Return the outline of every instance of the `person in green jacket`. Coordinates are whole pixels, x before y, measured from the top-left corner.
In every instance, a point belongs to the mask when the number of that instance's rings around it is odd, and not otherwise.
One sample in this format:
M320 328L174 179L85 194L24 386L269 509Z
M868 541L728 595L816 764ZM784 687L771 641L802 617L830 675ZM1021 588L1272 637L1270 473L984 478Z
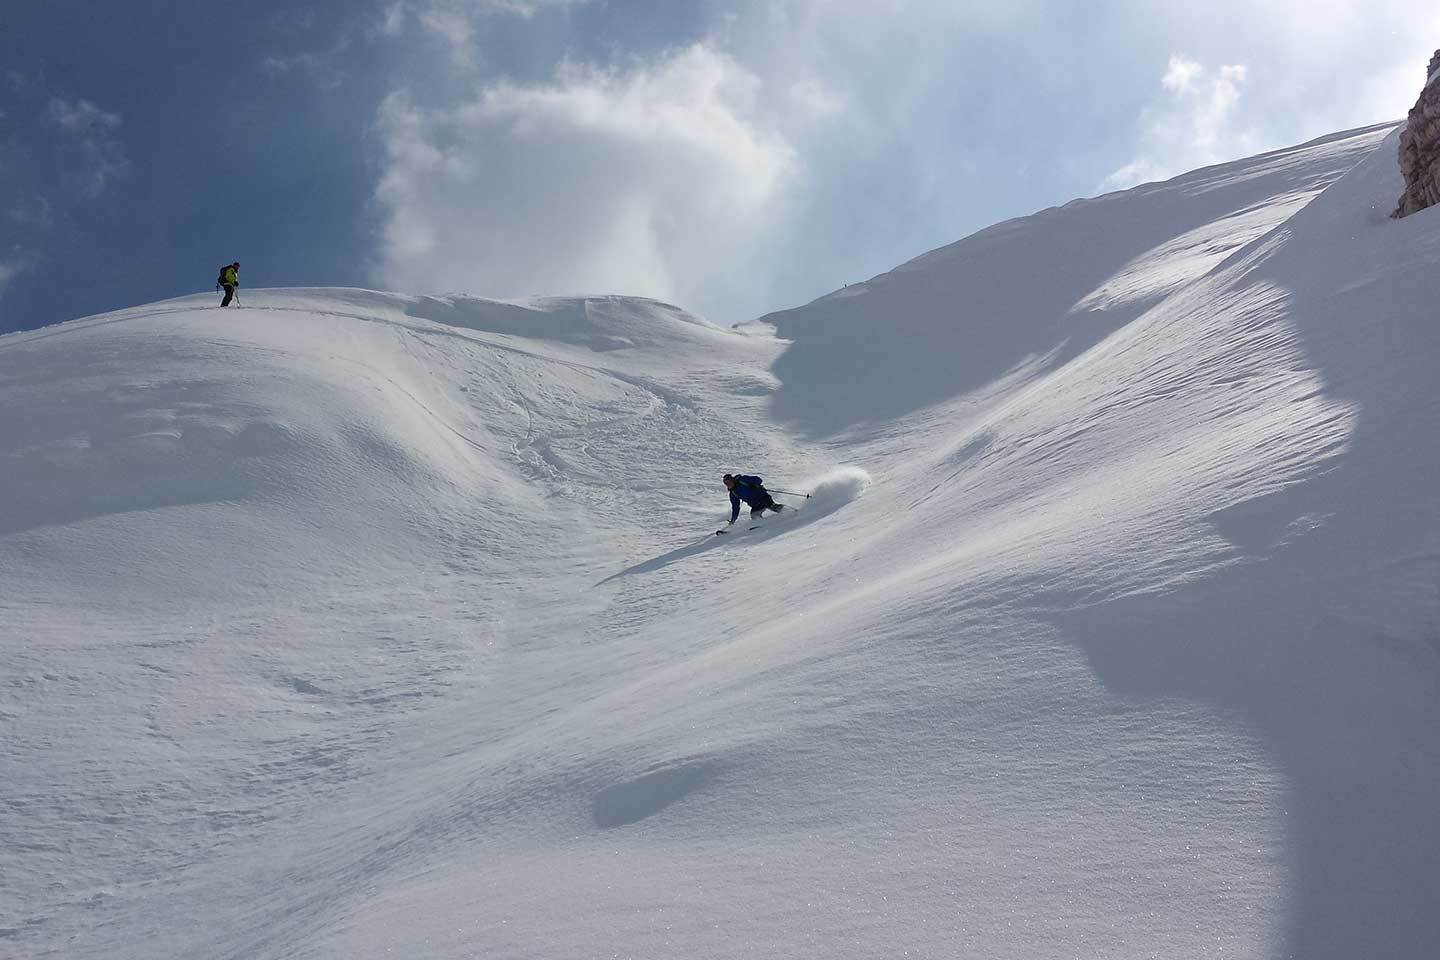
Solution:
M237 261L226 266L222 267L217 282L217 288L224 287L225 295L220 307L229 306L238 286L238 270L241 264Z

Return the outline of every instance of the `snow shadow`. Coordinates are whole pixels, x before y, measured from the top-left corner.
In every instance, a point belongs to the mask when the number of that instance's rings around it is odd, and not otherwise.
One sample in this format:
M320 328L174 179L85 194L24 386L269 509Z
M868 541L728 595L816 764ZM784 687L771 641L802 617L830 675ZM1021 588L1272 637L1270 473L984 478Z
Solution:
M486 332L555 340L585 346L598 351L622 348L629 345L628 341L607 335L591 322L583 299L538 301L532 304L503 302L470 297L441 297L423 296L405 309L408 315L456 327Z
M1440 860L1440 511L1435 485L1440 473L1440 409L1433 396L1440 345L1434 322L1435 263L1440 261L1440 220L1388 221L1384 215L1400 190L1391 138L1351 174L1287 223L1289 235L1243 282L1262 282L1290 291L1289 316L1308 367L1318 372L1334 399L1359 413L1347 445L1322 476L1214 515L1212 522L1246 560L1209 580L1165 593L1114 601L1059 616L1055 624L1082 649L1102 683L1125 696L1194 698L1242 716L1287 776L1291 916L1280 956L1326 958L1436 956L1440 946L1440 891L1434 867Z
M1302 148L1292 148L1262 167L1253 159L1197 171L1163 184L1148 184L1097 199L1079 200L1023 219L1002 223L801 307L769 314L757 322L773 325L778 336L794 341L771 368L783 385L771 401L771 414L815 437L826 437L867 424L885 422L975 390L1031 363L1057 367L1133 321L1179 285L1206 272L1230 251L1215 244L1212 225L1237 211L1261 210L1275 198L1293 195L1296 172L1290 158ZM1147 268L1147 254L1178 243L1187 254L1184 271L1173 266L1162 276ZM1341 175L1360 155L1338 150L1307 172L1316 182Z
M662 569L687 558L718 548L722 539L712 532L705 535L703 539L671 551L662 555L627 568L598 582L597 587L627 576L652 572Z
M599 791L592 800L591 811L593 821L600 829L611 829L635 823L651 817L709 782L719 773L720 765L714 761L686 760L660 764L632 779L614 784Z
M1430 956L1440 939L1434 867L1440 860L1440 833L1435 818L1440 792L1433 747L1440 742L1436 647L1354 618L1336 612L1333 593L1343 589L1322 577L1305 581L1325 566L1314 557L1259 572L1249 566L1184 595L1123 600L1058 617L1055 626L1081 649L1105 688L1123 696L1148 700L1176 697L1207 702L1241 717L1286 775L1288 901L1292 908L1285 933L1289 946L1276 955L1315 958ZM1440 564L1432 560L1424 571L1433 586Z
M261 495L277 485L272 463L303 457L306 444L292 427L234 399L232 385L220 381L187 379L130 383L105 354L87 346L73 351L64 381L54 386L55 370L41 369L10 378L13 417L0 438L0 459L7 461L6 496L0 504L0 537L47 526L58 526L108 515L217 502L235 502ZM194 358L184 347L149 344L155 367L182 367Z
M671 335L686 328L697 328L705 325L673 305L645 298L614 296L536 298L511 302L464 296L420 296L404 308L407 315L463 329L567 343L602 352L629 348L658 336L667 329Z
M596 587L626 576L654 572L693 556L739 543L772 538L813 523L833 513L862 495L872 478L861 468L845 467L824 474L807 485L810 495L808 499L798 500L789 496L778 496L787 508L780 516L767 516L755 530L748 530L743 509L740 520L722 537L709 532L703 539L627 568L600 581Z

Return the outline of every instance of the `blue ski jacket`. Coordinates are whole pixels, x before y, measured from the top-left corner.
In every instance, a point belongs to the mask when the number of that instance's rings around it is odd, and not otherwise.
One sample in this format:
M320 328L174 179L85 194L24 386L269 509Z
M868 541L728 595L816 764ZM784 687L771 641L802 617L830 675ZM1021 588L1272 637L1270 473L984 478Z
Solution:
M731 523L737 518L739 513L741 500L752 507L769 502L771 498L768 492L764 489L762 478L748 475L735 475L735 487L729 492L729 497L732 508Z

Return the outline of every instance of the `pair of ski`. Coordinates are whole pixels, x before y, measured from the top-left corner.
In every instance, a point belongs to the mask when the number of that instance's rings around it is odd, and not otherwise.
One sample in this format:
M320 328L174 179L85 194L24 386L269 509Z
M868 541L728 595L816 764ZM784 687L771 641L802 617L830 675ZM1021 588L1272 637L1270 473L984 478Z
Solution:
M735 532L729 528L722 528L715 531L715 536L720 536ZM759 523L757 523L748 527L748 530L756 530L763 525Z
M758 529L767 524L760 520L753 520L747 529L751 531ZM715 530L715 536L721 536L729 533L736 532L733 527L728 527ZM779 519L780 515L777 513L775 516L770 518L770 522L772 523Z

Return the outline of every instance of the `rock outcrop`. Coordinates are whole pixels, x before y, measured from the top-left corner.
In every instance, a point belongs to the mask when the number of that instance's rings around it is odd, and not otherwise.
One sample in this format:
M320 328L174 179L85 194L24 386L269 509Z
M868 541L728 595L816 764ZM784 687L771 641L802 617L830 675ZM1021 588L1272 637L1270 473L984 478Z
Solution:
M1440 51L1436 51L1428 67L1426 85L1415 105L1409 112L1407 126L1400 139L1400 164L1406 187L1394 216L1403 217L1440 203Z

